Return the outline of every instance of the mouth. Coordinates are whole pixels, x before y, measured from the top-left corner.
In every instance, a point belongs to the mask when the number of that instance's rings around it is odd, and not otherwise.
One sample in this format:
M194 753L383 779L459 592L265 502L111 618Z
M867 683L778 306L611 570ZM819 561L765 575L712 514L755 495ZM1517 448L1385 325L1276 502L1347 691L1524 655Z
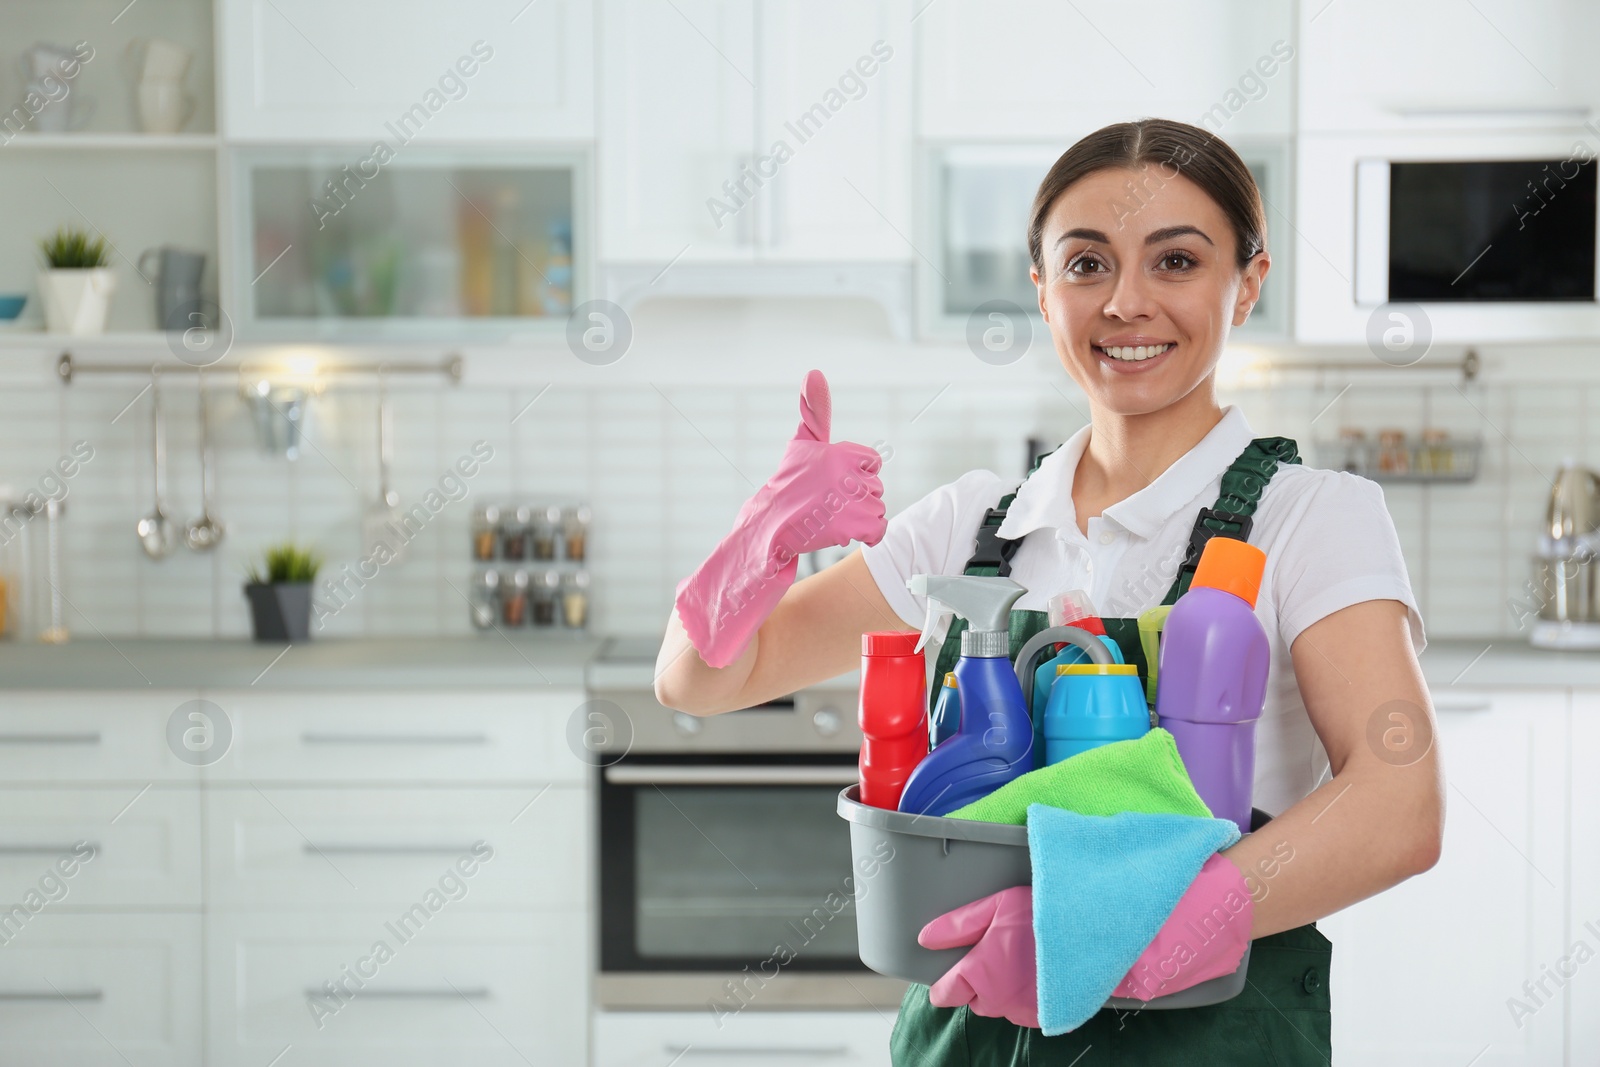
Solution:
M1092 345L1093 350L1098 359L1102 360L1119 370L1146 369L1161 360L1177 347L1175 343L1164 343L1137 345Z

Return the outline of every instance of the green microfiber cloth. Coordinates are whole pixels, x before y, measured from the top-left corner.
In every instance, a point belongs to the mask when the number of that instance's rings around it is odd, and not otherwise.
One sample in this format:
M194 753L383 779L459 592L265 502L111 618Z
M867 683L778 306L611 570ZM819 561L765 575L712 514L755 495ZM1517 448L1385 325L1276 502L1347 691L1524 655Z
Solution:
M1020 776L986 796L952 812L946 817L1025 826L1028 806L1037 803L1086 815L1110 817L1125 812L1188 815L1211 819L1212 814L1193 787L1170 732L1156 726L1137 739L1109 743Z

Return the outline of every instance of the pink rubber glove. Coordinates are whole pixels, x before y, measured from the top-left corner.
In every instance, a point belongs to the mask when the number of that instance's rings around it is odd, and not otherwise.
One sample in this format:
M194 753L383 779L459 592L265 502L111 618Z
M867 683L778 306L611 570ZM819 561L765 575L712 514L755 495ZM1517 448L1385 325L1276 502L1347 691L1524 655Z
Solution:
M1254 903L1241 870L1220 852L1210 857L1154 938L1111 995L1147 1001L1235 971L1251 938Z
M1018 1025L1038 1029L1037 984L1031 886L1012 887L955 909L929 922L918 934L918 943L929 950L973 946L930 990L930 1002L937 1007L951 1008L966 1005L978 1015L1005 1018Z
M691 643L710 667L723 668L736 661L793 581L801 554L858 540L872 546L882 539L886 525L879 470L883 460L873 448L848 442L830 443L831 403L827 382L819 370L807 374L801 401L801 424L782 457L776 474L740 509L734 527L699 568L677 586L676 610Z

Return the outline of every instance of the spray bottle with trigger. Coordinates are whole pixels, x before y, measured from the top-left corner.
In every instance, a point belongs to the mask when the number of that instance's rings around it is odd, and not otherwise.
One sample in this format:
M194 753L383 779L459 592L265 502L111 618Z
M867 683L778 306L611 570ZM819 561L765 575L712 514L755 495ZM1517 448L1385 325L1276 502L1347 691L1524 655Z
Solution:
M928 639L943 608L968 620L970 628L961 634L961 655L954 670L961 699L959 728L918 765L907 782L898 807L901 812L941 816L983 796L1033 768L1033 732L1022 690L1009 657L1009 617L1013 603L1028 590L1008 577L944 576L921 574L907 580L910 592L928 598L928 615L919 648Z

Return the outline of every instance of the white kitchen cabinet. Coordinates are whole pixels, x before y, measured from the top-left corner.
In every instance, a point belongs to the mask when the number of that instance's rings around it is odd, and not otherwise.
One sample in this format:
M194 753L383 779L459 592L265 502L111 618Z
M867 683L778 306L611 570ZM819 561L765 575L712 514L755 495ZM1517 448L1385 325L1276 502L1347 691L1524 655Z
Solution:
M738 1062L742 1067L888 1067L893 1014L870 1011L818 1012L771 1012L752 1008L717 1020L708 1011L678 1012L614 1012L596 1016L593 1067L660 1067L669 1063L692 1067L702 1064Z
M587 982L589 925L581 912L481 914L447 905L429 917L401 926L402 908L335 916L263 913L207 916L209 1067L263 1067L292 1045L292 1063L306 1067L404 1067L470 1063L484 1067L523 1067L527 1064L582 1065L588 1058Z
M215 787L205 797L209 864L207 898L212 907L330 910L411 905L426 887L439 887L454 907L581 908L590 900L587 839L590 829L585 792L577 786L544 786L517 790L457 789L360 789Z
M757 196L768 199L760 245L766 258L899 260L911 257L911 125L913 74L911 0L764 0L759 6L758 48L762 111L758 147L767 152L780 142L794 153Z
M308 0L221 0L219 41L223 52L225 134L232 140L350 141L364 149L381 139L400 152L408 140L580 140L593 136L593 12L590 0L544 0L526 5L475 0L443 4L425 0L396 0L385 5L377 18L369 5Z
M30 889L51 900L50 908L199 908L201 903L201 838L198 794L193 787L131 786L106 788L34 789L5 788L0 793L0 908L22 900ZM5 917L0 915L0 934L5 931Z
M1302 132L1412 131L1430 128L1471 131L1581 125L1600 108L1600 70L1593 62L1591 43L1600 35L1600 8L1587 0L1452 0L1446 3L1395 2L1391 0L1308 0L1300 4L1300 121Z
M1593 773L1591 761L1600 749L1600 691L1581 691L1573 695L1572 738L1567 754L1572 794L1569 844L1571 860L1571 895L1563 954L1572 958L1548 960L1552 974L1566 976L1570 1008L1569 1063L1574 1065L1600 1063L1600 777ZM1553 989L1561 978L1555 978L1545 987Z
M188 691L151 691L59 690L7 693L0 711L0 781L11 785L30 784L53 785L69 782L130 782L137 788L151 782L192 782L198 779L196 767L176 757L167 742L169 719L196 694Z
M737 179L740 166L752 163L756 131L756 73L753 11L747 0L602 0L600 9L598 193L600 257L611 260L733 259L754 257L755 210L716 217L707 204L724 197L723 184Z
M918 133L925 139L959 141L1047 140L1065 147L1084 134L1112 122L1155 116L1202 124L1229 140L1243 136L1283 136L1293 131L1295 66L1292 5L1266 0L1229 0L1225 3L1195 4L1177 0L1130 4L1099 0L1062 5L1048 0L1001 0L979 4L922 3L917 17L919 61Z
M201 1049L202 1008L201 921L199 914L65 914L45 910L0 950L0 1064L34 1067L196 1067L203 1063Z
M1559 995L1519 1022L1508 1009L1508 998L1522 996L1522 985L1566 952L1569 697L1565 691L1488 692L1451 689L1435 695L1439 726L1438 743L1448 784L1446 825L1442 856L1434 869L1318 922L1333 943L1334 1067L1402 1063L1412 1067L1491 1067L1562 1063L1567 1009Z
M601 257L610 262L686 262L910 260L911 64L910 0L828 1L820 6L794 0L602 0L598 176Z
M467 700L459 692L339 691L294 692L214 691L206 695L228 715L234 736L228 754L205 768L208 778L218 781L316 783L454 783L481 786L510 783L581 783L590 769L567 744L568 722L585 701L581 690L552 689L547 691L476 692Z

